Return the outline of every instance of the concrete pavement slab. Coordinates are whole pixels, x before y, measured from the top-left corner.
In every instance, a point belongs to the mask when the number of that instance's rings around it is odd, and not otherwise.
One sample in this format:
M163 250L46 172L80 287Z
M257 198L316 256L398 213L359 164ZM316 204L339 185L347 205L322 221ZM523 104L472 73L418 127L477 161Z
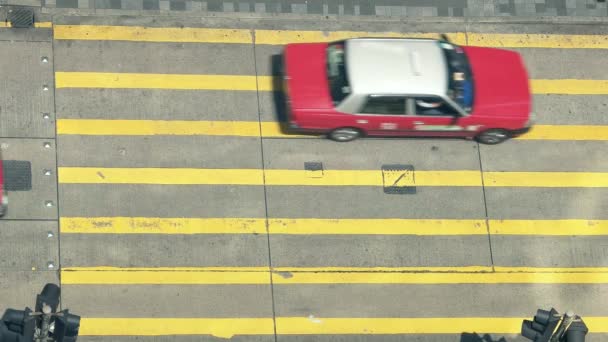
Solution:
M265 167L269 169L285 169L302 170L305 162L322 162L325 170L373 170L378 169L387 164L403 164L412 165L415 170L479 170L479 157L477 143L458 139L370 139L359 140L348 144L342 144L326 139L263 139Z
M608 50L604 49L560 49L538 48L510 48L510 50L516 51L521 54L523 58L531 78L540 79L608 79L608 71L603 67L603 63L608 57Z
M533 109L537 114L537 124L544 124L567 125L608 125L608 115L605 114L608 108L608 98L605 96L591 95L537 95L533 96Z
M173 342L224 342L228 339L218 337L195 335L174 335L172 336L79 336L77 341L94 342ZM274 335L256 336L239 335L231 338L227 341L236 342L270 342L275 341Z
M50 283L59 284L59 277L57 271L50 271L46 269L42 269L34 271L30 270L0 270L0 297L2 300L0 303L0 313L4 313L5 310L9 308L22 310L27 306L34 308L36 297L40 292L46 283Z
M593 172L608 172L608 143L591 141L533 141L516 140L493 146L480 145L483 171L544 171Z
M608 219L608 189L602 188L485 188L488 212L488 217L494 219L570 219L574 218L595 219Z
M82 303L94 301L97 305L79 308L78 313L85 317L132 317L163 318L167 317L178 318L200 318L204 317L217 318L243 317L254 318L272 317L272 303L270 286L264 285L234 285L230 286L214 285L165 285L161 286L155 285L89 285L85 286L66 285L62 286L62 305L75 308Z
M65 184L60 186L61 216L108 217L118 216L139 217L246 217L265 217L263 187L243 186L160 186L138 185L99 185Z
M268 266L268 244L266 236L258 234L231 234L169 235L128 235L106 234L62 234L61 255L63 267L101 266L128 267L184 267L207 266Z
M252 44L216 44L129 42L117 41L82 41L56 40L54 48L57 62L54 68L58 71L84 71L107 72L184 74L215 74L238 75L255 75L253 48Z
M59 146L58 165L63 166L98 166L121 167L170 167L193 168L261 168L261 158L260 143L258 138L211 136L124 136L115 137L95 136L75 136L59 136L58 141Z
M59 248L58 225L56 221L38 221L16 220L0 220L0 271L6 272L9 271L14 272L40 270L41 271L49 270L49 266L53 266L50 270L59 269Z
M54 110L53 91L54 87L52 47L50 43L42 42L0 41L0 88L3 89L0 93L0 137L54 137L54 126L52 121L43 118L43 113L49 113L54 118ZM46 62L42 61L46 56Z
M513 18L510 23L510 19L494 21L492 20L470 21L465 24L466 31L470 33L502 33L515 34L519 33L524 34L557 34L580 35L604 35L607 30L608 23L604 21L595 22L587 19L577 22L570 22L567 20L551 19L547 22L539 21L533 23L522 25L521 18Z
M521 336L513 334L492 334L472 332L464 326L462 334L433 334L423 335L419 334L397 335L335 335L309 336L287 335L281 335L277 337L277 341L282 342L355 342L406 342L483 342L489 341L494 342L528 342L529 340ZM601 342L608 338L608 334L588 334L585 341L596 342Z
M242 91L201 91L179 90L139 89L59 89L56 94L57 112L58 118L89 118L122 119L175 120L232 120L257 121L259 117L258 112L258 104L256 92Z
M2 149L2 158L5 160L12 160L29 161L31 164L31 190L27 191L11 191L9 195L9 209L5 217L9 219L22 219L29 220L36 219L40 220L57 219L57 191L55 167L55 144L53 139L14 139L0 138L0 146Z
M279 218L413 218L446 219L450 218L459 219L477 219L485 217L485 212L482 189L473 187L418 187L415 195L397 195L385 194L381 188L351 187L311 187L276 186L267 188L267 196L268 216Z
M49 28L28 28L20 29L6 28L2 27L0 30L0 41L4 41L13 42L27 42L31 43L40 42L51 42L53 38L53 30ZM1 19L4 21L4 18Z
M604 316L608 314L606 307L596 298L608 298L608 286L604 284L599 285L505 284L395 285L382 284L374 285L334 284L330 285L312 285L274 286L276 316L354 317L514 317L527 317L535 313L536 309L544 307L567 308L576 308L577 312L590 316ZM413 300L424 305L412 305Z
M514 236L492 235L492 251L495 265L499 265L535 267L608 267L608 237L604 235L600 236L571 236L561 237L539 236ZM512 246L518 246L516 250ZM604 298L608 298L605 294Z
M465 236L360 236L333 236L329 235L321 236L306 236L270 235L272 262L274 267L288 266L315 267L388 267L443 266L491 266L490 246L486 235Z

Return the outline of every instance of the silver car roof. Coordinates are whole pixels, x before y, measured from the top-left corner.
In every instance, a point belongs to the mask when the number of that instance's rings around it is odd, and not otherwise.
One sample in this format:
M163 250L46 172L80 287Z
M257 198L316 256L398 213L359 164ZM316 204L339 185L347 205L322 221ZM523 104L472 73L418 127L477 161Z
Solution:
M354 38L346 41L346 65L352 93L360 94L445 94L447 90L448 75L444 53L437 40L429 39L385 38Z

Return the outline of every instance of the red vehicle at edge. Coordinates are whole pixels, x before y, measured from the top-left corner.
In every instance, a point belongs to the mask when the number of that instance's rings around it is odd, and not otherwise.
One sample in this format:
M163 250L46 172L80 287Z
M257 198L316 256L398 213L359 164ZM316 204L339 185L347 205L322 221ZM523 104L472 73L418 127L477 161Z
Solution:
M495 144L528 131L532 124L532 103L527 71L520 55L515 52L501 49L477 47L460 47L444 39L370 38L356 38L328 43L304 43L288 44L283 51L283 86L286 97L288 126L291 131L327 134L329 138L338 141L350 141L362 136L424 136L476 138L480 143Z

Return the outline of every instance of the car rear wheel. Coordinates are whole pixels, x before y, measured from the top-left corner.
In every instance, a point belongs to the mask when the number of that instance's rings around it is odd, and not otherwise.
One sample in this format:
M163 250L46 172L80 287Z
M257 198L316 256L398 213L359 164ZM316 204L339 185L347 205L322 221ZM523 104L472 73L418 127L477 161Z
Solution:
M339 128L334 130L329 134L329 138L335 141L342 142L346 142L354 140L358 138L362 135L360 130L353 128Z
M501 129L489 129L477 135L476 140L481 143L489 145L493 145L498 144L510 138L509 132L505 130Z

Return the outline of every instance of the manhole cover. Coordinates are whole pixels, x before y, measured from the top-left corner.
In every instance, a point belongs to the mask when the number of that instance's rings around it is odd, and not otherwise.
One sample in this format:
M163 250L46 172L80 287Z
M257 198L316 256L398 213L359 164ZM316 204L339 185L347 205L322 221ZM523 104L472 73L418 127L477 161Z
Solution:
M382 170L384 193L389 194L416 194L415 179L414 167L412 165L396 164L391 164L387 165L383 165Z
M31 163L28 161L4 160L3 164L4 186L7 191L30 191L32 188L32 180Z
M34 10L27 8L17 8L9 11L8 18L11 24L11 27L16 28L30 28L34 26Z

